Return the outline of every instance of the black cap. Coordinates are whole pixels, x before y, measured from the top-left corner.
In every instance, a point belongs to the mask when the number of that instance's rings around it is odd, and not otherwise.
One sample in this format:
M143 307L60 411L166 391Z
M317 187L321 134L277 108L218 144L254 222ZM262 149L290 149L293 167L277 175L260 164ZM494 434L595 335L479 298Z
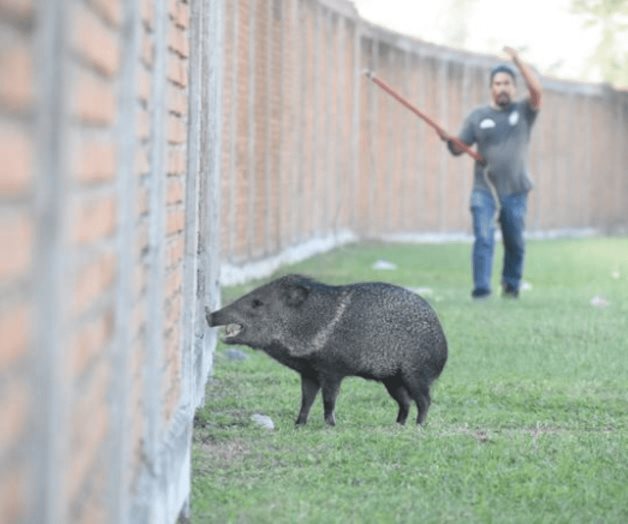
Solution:
M512 77L513 81L516 81L516 75L514 70L508 65L504 64L500 64L492 69L490 73L490 83L491 85L494 77L497 73L504 73L508 74Z

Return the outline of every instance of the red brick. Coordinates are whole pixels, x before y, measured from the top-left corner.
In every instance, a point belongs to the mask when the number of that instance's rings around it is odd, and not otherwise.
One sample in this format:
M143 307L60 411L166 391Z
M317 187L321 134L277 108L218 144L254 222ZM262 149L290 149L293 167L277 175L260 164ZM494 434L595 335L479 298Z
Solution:
M172 210L169 210L167 214L167 235L169 236L175 233L182 232L184 225L184 214L182 209L176 209Z
M34 102L33 58L31 51L26 42L17 39L0 48L0 82L0 106L4 106L10 110L20 112L30 109Z
M173 174L182 174L186 172L187 168L187 161L185 148L169 148L168 153L168 173Z
M177 236L168 242L167 250L167 254L166 267L170 268L176 266L183 260L184 254L184 238L181 236Z
M184 122L182 118L168 113L168 126L167 130L168 138L168 142L172 144L181 144L186 141L187 135L187 130Z
M167 315L166 321L168 326L174 326L179 322L181 314L181 295L176 295L168 300Z
M168 176L166 201L168 205L173 204L182 203L184 195L184 187L183 180L181 176L173 176L169 177Z
M24 192L28 190L32 181L32 165L34 154L31 140L22 128L15 126L0 125L0 158L2 158L2 162L0 162L0 195L8 195L13 196Z
M109 141L101 140L81 141L74 150L75 161L74 162L74 174L77 179L84 182L100 182L113 180L117 171L117 155L115 144Z
M26 275L30 268L32 260L33 243L34 239L33 223L30 217L22 213L18 214L5 215L0 218L0 245L3 253L0 257L0 282Z
M188 78L187 61L182 59L173 53L169 53L167 60L167 78L176 84L183 87L187 87Z
M0 0L0 7L3 11L20 20L25 21L31 18L33 14L33 0Z
M180 115L187 116L188 107L187 92L179 87L170 84L168 87L168 108L173 114Z
M140 0L140 10L141 18L146 28L152 30L154 27L154 19L155 17L153 1L151 0Z
M179 0L167 0L168 8L168 12L169 16L173 19L177 19L176 18L178 14L179 4Z
M4 371L15 365L19 360L25 357L28 347L32 330L31 315L31 309L29 305L25 303L20 303L6 308L0 311L0 332L2 335L0 338L0 372Z
M80 327L73 335L73 339L70 345L69 363L71 376L76 377L84 373L90 362L97 358L102 352L107 342L110 340L113 333L113 314L110 310L106 310L103 314Z
M172 297L176 295L180 294L181 290L182 282L181 272L178 270L173 270L166 278L166 290L165 288L166 297Z
M0 470L0 522L9 523L26 522L26 512L28 508L27 497L29 486L27 479L28 475L24 462L8 466L10 467Z
M113 234L116 224L116 204L115 197L111 195L96 197L87 197L76 202L74 212L72 237L75 244L83 244L111 236Z
M167 346L167 352L169 360L169 364L176 371L175 376L176 380L180 378L181 366L181 308L182 307L178 306L178 315L169 334L169 340ZM180 297L177 302L181 303Z
M31 409L31 401L29 388L26 382L18 379L11 379L4 386L2 392L3 398L2 407L2 417L0 417L0 450L6 450L17 443L20 440L26 437L25 432Z
M176 23L179 27L183 28L187 28L189 26L190 10L188 4L180 3L178 7L178 13L176 19Z
M184 31L172 23L169 28L168 35L168 46L171 51L175 52L178 56L186 58L189 56L189 46L188 42L187 35Z
M111 522L108 512L108 507L103 500L101 492L96 493L90 492L87 496L81 489L74 500L75 508L71 508L69 513L71 522L77 524L110 524ZM93 483L94 476L90 474L88 482ZM96 475L102 475L101 471L97 469Z
M119 70L120 64L120 48L116 33L106 26L100 18L90 9L79 4L73 25L73 37L72 42L75 50L99 71L107 76L111 76Z
M168 361L168 365L180 371L181 351L180 352L181 336L181 306L182 300L180 296L177 296L177 300L179 304L175 310L178 314L171 323L171 328L168 333L168 341L166 345L166 360Z
M181 390L179 382L175 380L169 388L165 396L164 409L164 419L168 422L171 418L179 404L180 394Z
M89 2L94 8L103 18L107 22L111 25L116 27L120 27L122 22L122 0L89 0Z
M116 269L115 265L116 257L111 253L104 253L95 260L79 270L74 284L73 305L73 312L77 316L87 310L92 303L114 284Z
M93 415L97 414L102 418L107 418L108 412L107 396L111 386L111 380L112 370L104 360L94 369L89 381L83 387L81 391L75 389L73 397L74 403L70 406L71 418L73 422L70 427L70 444L69 449L77 449L78 446L87 443L88 437L93 432L89 428L93 419Z
M89 473L84 484L80 489L74 500L70 502L69 517L70 522L78 524L110 524L112 521L108 513L110 506L106 504L106 492L105 481L108 464L102 462L105 460L102 456L98 456Z
M97 371L86 391L74 396L79 402L71 408L70 438L68 462L69 466L65 472L65 478L68 491L68 499L73 500L76 496L80 487L86 482L90 469L96 458L100 448L105 442L110 419L107 400L107 393L110 387L110 372L107 366L101 365Z
M98 78L94 75L86 71L78 71L75 90L72 97L73 101L73 115L83 122L100 125L113 125L116 114L116 98L113 84Z
M172 330L171 347L170 353L171 357L171 366L172 366L174 382L179 382L181 371L181 339L181 323L179 317ZM179 299L180 303L181 299Z
M161 387L165 406L171 405L171 393L175 382L172 378L176 376L176 370L173 359L170 359L163 370L162 381ZM168 353L172 355L172 349L173 343L169 336L165 341L164 345Z

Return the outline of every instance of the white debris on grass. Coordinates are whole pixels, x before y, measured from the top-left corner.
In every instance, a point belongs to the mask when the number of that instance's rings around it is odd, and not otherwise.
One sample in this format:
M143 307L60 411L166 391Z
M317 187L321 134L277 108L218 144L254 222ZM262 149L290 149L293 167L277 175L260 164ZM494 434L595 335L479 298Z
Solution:
M377 270L393 271L397 269L397 265L391 262L384 260L379 259L381 260L376 261L372 266L372 269Z
M521 283L520 290L523 291L531 291L532 289L532 285L530 282L524 281Z
M248 359L248 355L243 351L239 349L233 348L229 348L225 353L225 357L230 361L244 361Z
M598 295L597 295L592 298L590 302L591 306L598 308L604 308L609 306L610 302L606 299L605 298Z
M615 270L611 272L611 277L616 280L618 280L621 278L621 274L619 270Z
M259 426L265 429L274 430L275 426L273 420L268 416L256 413L251 416L251 420Z

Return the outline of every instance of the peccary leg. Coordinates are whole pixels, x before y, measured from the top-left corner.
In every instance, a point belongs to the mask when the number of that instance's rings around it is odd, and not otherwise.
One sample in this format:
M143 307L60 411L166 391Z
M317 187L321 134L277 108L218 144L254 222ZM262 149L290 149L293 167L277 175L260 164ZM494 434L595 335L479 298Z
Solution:
M427 415L431 402L431 400L428 387L416 382L412 383L409 381L404 381L404 384L410 395L414 400L418 409L417 424L423 425Z
M296 425L305 425L309 416L309 412L320 388L320 384L315 380L304 375L301 375L302 396L302 400L300 412L296 421Z
M408 392L401 381L397 379L390 379L383 382L391 396L395 399L398 404L399 408L398 414L396 422L404 426L409 412L409 408L411 400Z
M340 380L333 378L326 378L322 382L322 387L324 410L324 419L327 424L331 426L335 426L335 415L334 413L336 400L340 387Z
M431 402L430 393L429 395L429 390L426 386L425 388L421 388L418 395L415 399L418 410L417 424L423 425L427 415Z

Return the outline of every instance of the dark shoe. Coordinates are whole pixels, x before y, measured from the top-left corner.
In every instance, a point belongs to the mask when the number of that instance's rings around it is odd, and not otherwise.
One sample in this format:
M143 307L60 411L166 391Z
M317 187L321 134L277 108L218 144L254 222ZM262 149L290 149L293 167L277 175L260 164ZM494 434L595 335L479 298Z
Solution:
M480 300L489 298L491 294L491 290L479 289L474 289L471 295L474 300Z
M508 284L503 284L502 287L502 297L504 298L508 298L517 299L519 296L519 289L512 286Z

